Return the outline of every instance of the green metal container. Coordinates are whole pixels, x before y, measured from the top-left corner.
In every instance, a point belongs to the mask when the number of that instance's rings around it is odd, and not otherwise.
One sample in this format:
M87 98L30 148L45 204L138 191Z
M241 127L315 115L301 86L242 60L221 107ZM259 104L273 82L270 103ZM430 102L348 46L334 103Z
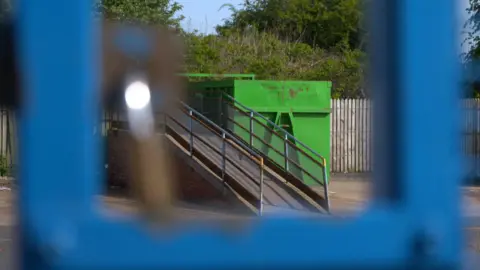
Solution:
M290 144L285 143L284 135L279 129L272 133L271 129L276 130L270 122L257 116L258 123L253 124L254 133L257 138L252 139L253 147L261 151L279 164L284 164L292 174L301 177L306 184L313 185L323 181L322 172L317 162L330 164L330 104L331 82L291 81L237 80L232 78L213 81L215 80L190 83L188 104L216 123L224 127L228 127L228 117L232 118L241 125L230 126L233 131L247 142L250 142L250 132L244 129L250 127L250 119L247 115L236 112L222 105L222 96L224 92L240 103L261 114L278 126L284 129L301 142L322 156L325 160L315 155L309 155L310 151L293 140L289 138ZM287 150L291 162L285 163L283 153ZM314 180L310 175L319 176L320 180ZM315 161L311 160L310 156L314 157ZM291 143L297 146L292 148Z
M223 93L232 94L235 82L241 80L255 80L255 74L218 74L196 73L188 73L179 75L187 77L191 80L188 85L187 98L187 104L204 115L217 124L221 126L225 125L224 120L222 117L226 112L221 111L225 109L222 105L222 97Z
M224 117L223 116L228 112L224 112L225 108L222 104L222 97L224 93L232 93L235 80L231 79L225 79L227 80L215 81L191 82L189 84L187 104L217 124L223 127L226 125Z
M263 115L276 124L287 131L300 141L325 158L328 167L330 163L330 116L331 82L293 81L267 81L257 80L255 81L235 81L232 95L238 102ZM289 158L295 160L312 174L316 176L322 173L316 164L300 151L290 148ZM264 140L270 140L270 144L277 150L284 149L284 141L277 136L269 134L257 134L261 132L267 133L264 128L258 128L253 132L259 136L263 136ZM273 159L281 164L282 158L275 150L271 150L268 155ZM304 173L303 179L306 184L314 185L318 183ZM289 170L296 175L301 174L296 165L290 163ZM236 116L238 122L247 123L248 119L244 116ZM310 151L296 143L292 142L307 153ZM257 142L256 147L262 147L263 142ZM237 127L235 132L242 133ZM318 162L324 162L321 160L316 158Z

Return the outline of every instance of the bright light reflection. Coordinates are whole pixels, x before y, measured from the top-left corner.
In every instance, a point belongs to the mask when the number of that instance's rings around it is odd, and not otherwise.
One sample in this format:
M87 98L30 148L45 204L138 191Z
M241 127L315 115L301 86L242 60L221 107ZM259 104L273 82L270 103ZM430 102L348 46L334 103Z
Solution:
M149 103L151 98L150 94L150 90L147 84L141 81L134 81L127 86L125 93L125 99L127 106L131 109L135 109L137 110L145 108Z

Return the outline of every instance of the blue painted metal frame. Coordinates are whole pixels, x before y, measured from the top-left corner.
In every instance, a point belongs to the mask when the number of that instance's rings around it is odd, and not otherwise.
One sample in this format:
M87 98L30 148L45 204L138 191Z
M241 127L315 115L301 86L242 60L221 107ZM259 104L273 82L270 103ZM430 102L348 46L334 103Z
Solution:
M401 176L398 187L403 195L394 200L376 200L365 214L355 219L342 221L262 220L251 230L237 237L228 236L206 225L187 225L164 236L152 237L137 220L123 221L108 220L97 210L98 204L92 197L100 191L99 179L94 173L100 157L99 139L92 136L92 128L98 107L98 84L94 24L90 17L90 2L83 0L20 0L18 8L21 67L24 73L25 107L21 114L21 165L20 215L22 238L23 269L141 268L154 267L214 268L267 267L298 268L316 265L322 269L344 267L378 267L383 269L408 266L414 261L427 267L440 266L458 270L461 258L459 195L457 191L460 177L460 154L455 143L459 141L457 126L458 109L456 105L458 71L455 53L455 0L405 0L397 11L401 24L399 54L403 60L398 68L402 84L398 93L397 130L400 134L398 152L383 153L397 158L398 164L389 163L387 167ZM421 249L422 238L431 240L431 246ZM379 176L386 176L389 172L379 172ZM433 95L437 102L430 102Z

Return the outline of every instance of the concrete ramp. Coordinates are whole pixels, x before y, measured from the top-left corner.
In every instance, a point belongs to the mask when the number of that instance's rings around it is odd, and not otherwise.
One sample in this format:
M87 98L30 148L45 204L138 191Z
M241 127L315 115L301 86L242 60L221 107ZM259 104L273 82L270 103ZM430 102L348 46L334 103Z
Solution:
M263 206L264 214L286 212L302 212L325 213L323 206L305 192L300 188L280 175L276 171L265 164L263 158L245 145L233 135L224 130L196 112L181 109L166 118L167 133L176 135L175 141L183 141L184 147L194 152L193 156L201 156L201 159L215 167L223 174L229 175L229 180L224 182L260 211Z
M213 199L217 197L229 202L232 208L239 209L238 204L260 215L306 215L327 213L323 198L317 193L301 182L273 166L259 153L245 145L239 138L218 126L199 113L185 105L174 112L159 117L159 139L168 139L171 151L176 160L178 175L180 175L179 188L176 192L179 198L199 200L203 196ZM120 157L125 156L128 150L124 148L128 143L127 131L112 131L108 137L109 145L120 144L109 151L119 151L119 154L109 154L109 172L113 182L119 182L123 185L127 185L130 180L124 170L127 164L122 164ZM127 129L126 122L119 122L115 124L121 129Z

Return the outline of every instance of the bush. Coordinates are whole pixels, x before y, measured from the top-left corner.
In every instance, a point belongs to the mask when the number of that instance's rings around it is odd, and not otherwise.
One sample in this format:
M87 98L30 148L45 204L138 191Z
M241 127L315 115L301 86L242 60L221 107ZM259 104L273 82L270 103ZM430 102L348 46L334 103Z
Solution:
M289 80L332 81L333 85L332 97L336 98L364 96L360 90L363 84L363 67L364 53L357 50L346 50L328 51L310 46L304 43L288 42L281 41L274 35L266 33L252 32L246 34L232 33L225 36L207 35L200 35L196 33L186 34L185 41L187 49L186 70L191 73L254 73L258 79L279 80Z

